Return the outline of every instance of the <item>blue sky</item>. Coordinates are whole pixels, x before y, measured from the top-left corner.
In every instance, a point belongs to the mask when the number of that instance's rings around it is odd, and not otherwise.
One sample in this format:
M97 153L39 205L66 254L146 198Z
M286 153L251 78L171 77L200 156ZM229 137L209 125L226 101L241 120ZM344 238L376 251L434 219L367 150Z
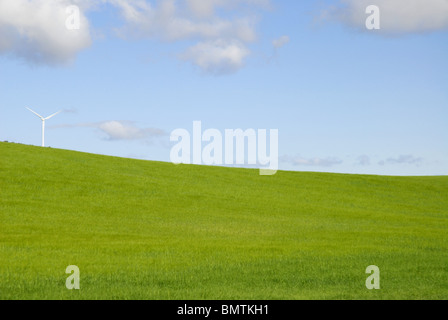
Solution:
M40 120L24 108L29 107L45 116L60 110L65 111L47 121L46 144L51 147L140 159L170 161L170 132L177 128L192 130L193 121L200 120L204 129L279 129L280 170L288 170L397 175L447 175L448 164L448 2L432 0L324 1L213 0L159 1L10 1L0 0L0 103L2 114L0 118L0 140L36 145L40 145ZM80 7L81 23L79 30L66 30L66 8L70 3ZM380 10L381 30L367 30L365 7L375 3Z

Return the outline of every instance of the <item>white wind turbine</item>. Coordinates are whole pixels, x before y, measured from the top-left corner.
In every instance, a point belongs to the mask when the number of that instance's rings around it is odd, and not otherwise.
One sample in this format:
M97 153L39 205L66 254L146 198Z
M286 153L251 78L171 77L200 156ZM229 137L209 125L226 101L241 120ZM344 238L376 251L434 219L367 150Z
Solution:
M42 147L44 147L44 143L45 125L45 120L47 120L60 113L62 110L55 113L45 118L40 115L34 111L27 107L25 108L27 109L39 117L42 121Z

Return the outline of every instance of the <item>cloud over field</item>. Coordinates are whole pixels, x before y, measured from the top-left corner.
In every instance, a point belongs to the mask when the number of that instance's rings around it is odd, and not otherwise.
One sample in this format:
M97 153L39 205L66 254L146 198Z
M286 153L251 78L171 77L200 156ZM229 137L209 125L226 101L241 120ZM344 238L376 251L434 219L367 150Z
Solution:
M380 161L378 164L381 165L385 165L404 164L408 164L421 165L424 159L420 157L416 157L412 155L401 155L395 158L388 158L385 160Z
M69 124L58 125L50 126L50 128L80 128L78 127L94 128L98 130L102 135L103 139L111 141L126 140L142 140L149 141L155 138L163 137L168 135L164 130L150 127L142 128L136 125L134 121L116 120L107 121L91 123Z
M336 165L342 164L344 162L343 161L337 158L333 157L328 157L322 158L318 157L310 158L305 158L301 156L284 156L279 159L283 162L289 163L295 166L305 166L326 167L330 167Z
M96 127L106 134L108 140L139 140L162 136L166 134L162 130L154 128L140 128L136 126L131 122L127 121L108 121L97 124Z

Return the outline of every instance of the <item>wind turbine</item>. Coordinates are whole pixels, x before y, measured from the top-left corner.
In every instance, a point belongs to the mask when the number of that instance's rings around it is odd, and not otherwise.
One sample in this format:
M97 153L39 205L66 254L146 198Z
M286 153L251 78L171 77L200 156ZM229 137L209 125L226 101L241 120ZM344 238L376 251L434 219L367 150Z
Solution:
M60 113L62 110L55 113L45 118L37 113L31 109L27 107L25 108L27 109L39 117L42 121L42 147L44 147L44 143L45 125L45 120L47 120Z

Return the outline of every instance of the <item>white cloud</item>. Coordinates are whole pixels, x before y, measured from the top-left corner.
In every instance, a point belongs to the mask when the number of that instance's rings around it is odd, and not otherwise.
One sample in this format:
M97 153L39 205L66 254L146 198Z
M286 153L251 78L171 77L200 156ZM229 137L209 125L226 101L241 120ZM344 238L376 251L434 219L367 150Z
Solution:
M133 36L143 38L153 38L165 41L173 41L187 40L195 42L180 55L180 59L189 61L203 70L212 74L229 73L234 72L244 66L244 60L250 53L246 45L256 40L256 8L266 9L269 4L269 0L186 0L182 1L168 0L160 0L155 7L149 2L141 0L126 1L122 0L108 0L120 9L126 22L125 26L117 31L123 37ZM244 15L239 14L238 9L245 6Z
M126 23L115 31L122 37L133 37L143 39L156 39L169 42L186 41L192 42L186 50L178 56L213 74L233 72L244 66L244 60L251 54L247 46L257 39L256 27L259 10L267 10L270 6L270 0L161 0L155 1L139 0L0 0L0 53L20 58L30 63L54 65L65 64L73 60L77 54L91 44L90 26L85 14L88 10L101 10L104 5L111 5L118 9ZM74 4L80 7L80 16L81 28L77 30L68 30L65 25L69 15L66 11L67 7Z
M80 9L80 30L68 30L66 27L66 20L71 15L66 12L66 8L73 3L69 1L63 0L0 0L0 54L6 54L23 60L33 64L46 64L50 65L63 64L67 63L73 60L79 52L92 44L91 43L88 20Z
M207 1L201 0L186 0L189 9L196 17L203 18L210 17L214 15L215 13L215 9L216 5L220 4L224 1L220 0L211 0Z
M367 6L372 5L376 5L380 10L380 25L381 29L374 31L386 34L398 34L428 32L448 29L448 0L377 0L373 1L369 0L340 0L339 5L328 9L322 13L322 18L341 22L355 28L367 31L365 27L365 21L369 14L365 13Z
M151 128L140 128L136 126L131 122L127 121L108 121L97 124L96 127L106 134L108 140L141 140L165 135L164 131L159 129Z
M115 120L111 121L107 121L95 123L66 124L50 126L50 128L81 128L79 127L95 128L99 130L104 135L104 139L113 141L118 140L150 140L154 138L165 136L168 134L164 131L156 128L141 128L137 126L131 121L118 121Z
M198 18L207 18L211 17L216 14L216 10L219 8L234 9L242 5L254 6L261 7L265 9L270 8L270 0L185 0L186 5L186 9L187 9Z
M185 60L191 61L195 65L199 67L206 72L214 74L226 74L234 72L240 69L244 64L244 59L249 55L249 51L241 42L237 41L215 40L216 41L202 42L190 48L184 53L180 57Z
M145 133L143 130L133 126L128 125L118 121L108 121L110 122L105 122L98 125L98 128L102 131L107 135L109 140L128 140L141 139L145 137Z
M169 41L185 40L198 38L203 39L213 39L220 38L237 39L249 42L255 40L254 19L249 17L230 19L224 19L217 15L209 15L205 18L197 18L195 14L189 15L185 5L189 5L191 1L183 2L184 6L179 5L177 1L171 0L161 0L156 7L145 1L139 0L130 1L118 0L108 0L114 5L121 9L121 12L127 24L124 28L120 29L120 35L124 37L131 36L157 38ZM218 1L205 2L211 7L213 12ZM203 7L204 5L195 5L192 7Z
M283 47L285 45L290 42L290 40L289 36L284 35L277 39L273 40L272 45L273 43L274 48L278 49L279 48Z
M278 50L290 42L290 37L286 35L284 35L272 41L273 51L272 55L268 57L267 62L269 63L277 58L278 54Z

